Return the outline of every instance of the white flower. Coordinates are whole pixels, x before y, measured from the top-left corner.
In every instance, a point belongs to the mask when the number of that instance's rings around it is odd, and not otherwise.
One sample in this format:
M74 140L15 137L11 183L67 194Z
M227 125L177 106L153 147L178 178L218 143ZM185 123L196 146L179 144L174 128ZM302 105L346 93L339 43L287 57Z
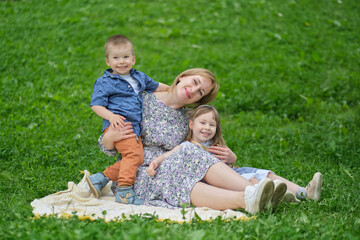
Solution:
M276 33L275 35L274 33L274 37L278 39L279 40L283 39L282 38L280 34Z
M30 123L28 126L29 129L33 129L33 128L38 126L38 124L36 123Z
M338 21L336 20L335 19L333 23L337 26L340 27L341 25L342 24Z

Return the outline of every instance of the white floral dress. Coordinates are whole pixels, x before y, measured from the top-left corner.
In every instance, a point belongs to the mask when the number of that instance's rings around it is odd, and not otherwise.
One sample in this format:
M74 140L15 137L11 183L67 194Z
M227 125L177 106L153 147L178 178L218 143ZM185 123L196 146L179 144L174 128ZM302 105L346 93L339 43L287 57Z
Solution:
M190 143L184 145L177 151L166 159L159 167L155 176L151 177L147 175L146 170L153 159L172 149L181 143L187 134L188 128L188 119L186 116L187 108L174 109L169 107L157 99L154 94L146 93L143 94L144 103L143 107L142 132L142 138L144 149L144 162L138 169L136 180L134 184L134 189L138 197L144 199L144 205L150 205L171 208L183 207L183 204L190 203L190 193L195 184L203 179L209 168L214 164L220 161L209 153L198 146ZM101 137L99 143L101 149L107 154L114 156L117 151L106 151L101 144Z

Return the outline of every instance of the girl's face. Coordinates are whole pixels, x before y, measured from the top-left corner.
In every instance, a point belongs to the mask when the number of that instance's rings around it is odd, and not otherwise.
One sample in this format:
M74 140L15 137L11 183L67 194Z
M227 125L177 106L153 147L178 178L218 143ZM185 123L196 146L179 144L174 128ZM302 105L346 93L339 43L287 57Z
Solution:
M211 80L210 80L199 75L190 75L192 76L179 77L179 82L176 86L176 92L180 101L186 105L187 104L191 104L196 102L206 95L211 91L212 85Z
M216 132L216 123L215 119L214 114L211 110L210 112L205 113L195 118L194 121L190 120L189 127L190 129L193 133L193 140L197 142L202 143L212 139L214 136Z
M108 58L104 58L108 66L112 69L114 74L123 75L128 75L131 69L135 63L135 56L133 55L132 48L130 44L123 44L125 45L113 46L109 46L109 54Z

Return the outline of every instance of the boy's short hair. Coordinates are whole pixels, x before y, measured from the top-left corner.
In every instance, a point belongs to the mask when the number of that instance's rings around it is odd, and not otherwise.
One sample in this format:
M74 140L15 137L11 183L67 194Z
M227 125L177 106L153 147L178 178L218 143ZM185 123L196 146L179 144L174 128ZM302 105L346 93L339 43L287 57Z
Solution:
M114 35L109 38L106 43L104 47L105 49L105 57L108 58L109 54L109 46L116 46L121 45L130 44L130 45L132 49L132 54L135 55L134 52L133 45L131 41L125 36L120 34L116 35Z

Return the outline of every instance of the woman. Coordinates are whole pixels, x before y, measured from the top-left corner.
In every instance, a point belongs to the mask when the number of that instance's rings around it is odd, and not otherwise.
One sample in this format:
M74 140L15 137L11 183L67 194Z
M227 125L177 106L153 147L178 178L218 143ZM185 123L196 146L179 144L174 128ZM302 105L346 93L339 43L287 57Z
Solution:
M207 207L218 210L241 208L252 214L259 212L270 200L274 192L274 184L270 179L266 178L255 185L238 174L223 162L213 156L193 155L190 151L181 163L164 162L158 170L158 174L153 178L147 175L146 170L153 159L180 144L187 134L188 122L186 115L187 110L185 106L196 106L207 103L215 98L218 88L215 77L209 70L199 68L186 70L178 76L167 92L157 92L153 94L144 93L143 117L142 122L142 139L144 147L144 163L139 167L134 187L136 194L144 200L144 204L171 208L180 207L184 204L191 203L199 207ZM106 150L115 148L113 143L131 135L131 125L123 129L110 128L98 141L103 151L109 155L113 155L117 152ZM225 149L226 154L216 154L224 161L231 164L235 162L236 156L227 147L212 149L215 154ZM115 171L118 171L116 162L111 168ZM201 161L194 161L194 159L201 159Z

